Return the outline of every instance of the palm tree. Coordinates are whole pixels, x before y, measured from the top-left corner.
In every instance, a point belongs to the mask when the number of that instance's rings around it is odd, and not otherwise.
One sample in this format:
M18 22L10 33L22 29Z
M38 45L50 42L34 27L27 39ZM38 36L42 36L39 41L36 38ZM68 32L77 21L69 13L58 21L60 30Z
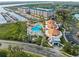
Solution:
M45 30L42 29L43 36L41 42L41 46L43 46L44 39L45 41L46 39ZM47 20L44 19L42 20L43 24L44 29L45 27L45 21Z
M75 55L79 55L79 46L74 44L73 47L73 49L72 54Z
M56 12L57 22L63 24L63 26L66 28L70 28L67 26L70 26L72 20L72 16L70 10L64 9L60 9L62 10L57 10Z

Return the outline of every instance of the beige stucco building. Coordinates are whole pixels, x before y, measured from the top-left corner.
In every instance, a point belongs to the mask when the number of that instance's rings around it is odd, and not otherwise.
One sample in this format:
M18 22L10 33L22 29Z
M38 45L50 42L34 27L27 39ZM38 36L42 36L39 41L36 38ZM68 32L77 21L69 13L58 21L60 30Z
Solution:
M45 18L51 17L53 14L53 9L49 9L39 8L32 8L26 7L25 7L18 8L19 11L23 13L28 13L29 11L30 15L40 16L43 16Z

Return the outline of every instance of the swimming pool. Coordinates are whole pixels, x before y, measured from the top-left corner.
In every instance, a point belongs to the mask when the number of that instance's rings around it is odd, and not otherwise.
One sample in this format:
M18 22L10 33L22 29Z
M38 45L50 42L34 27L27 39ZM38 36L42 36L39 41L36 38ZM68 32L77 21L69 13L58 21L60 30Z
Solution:
M39 24L35 25L33 28L32 26L32 31L35 32L40 32L42 28L43 27Z

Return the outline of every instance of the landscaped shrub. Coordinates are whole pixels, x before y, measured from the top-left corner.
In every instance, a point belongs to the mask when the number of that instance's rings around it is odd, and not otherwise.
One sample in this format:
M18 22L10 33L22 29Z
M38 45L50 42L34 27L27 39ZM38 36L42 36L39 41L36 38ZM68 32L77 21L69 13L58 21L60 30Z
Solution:
M0 50L0 57L7 57L8 51L6 50Z
M66 44L66 42L63 36L60 38L62 44L64 44L62 45Z
M35 40L35 42L37 45L41 45L41 43L43 38L44 37L40 36L36 38L38 39Z
M41 44L45 47L52 47L47 43L49 42L45 39L43 39L43 44Z
M44 37L40 36L39 37L38 36L36 40L35 38L35 44L40 45L46 47L51 47L48 43L48 42Z
M71 53L71 48L72 50L71 43L66 43L63 48L65 52L69 53L70 55Z
M5 50L2 50L1 48L0 53L0 57L41 57L41 55L38 55L34 53L27 51L23 51L22 48L21 48L17 46L14 47L10 46L9 47L9 48Z
M69 54L72 55L76 56L79 55L79 46L78 45L74 45L68 42L68 44L67 42L63 48L64 51Z

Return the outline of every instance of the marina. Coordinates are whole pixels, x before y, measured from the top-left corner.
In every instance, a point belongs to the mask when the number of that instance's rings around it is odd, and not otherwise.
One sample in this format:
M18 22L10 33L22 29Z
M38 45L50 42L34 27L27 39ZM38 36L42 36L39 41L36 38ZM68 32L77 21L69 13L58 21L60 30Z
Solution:
M0 24L7 23L7 22L26 21L28 19L25 18L20 15L19 15L13 12L10 12L4 9L4 7L8 7L8 6L14 6L14 5L0 5ZM15 4L16 5L16 4Z

